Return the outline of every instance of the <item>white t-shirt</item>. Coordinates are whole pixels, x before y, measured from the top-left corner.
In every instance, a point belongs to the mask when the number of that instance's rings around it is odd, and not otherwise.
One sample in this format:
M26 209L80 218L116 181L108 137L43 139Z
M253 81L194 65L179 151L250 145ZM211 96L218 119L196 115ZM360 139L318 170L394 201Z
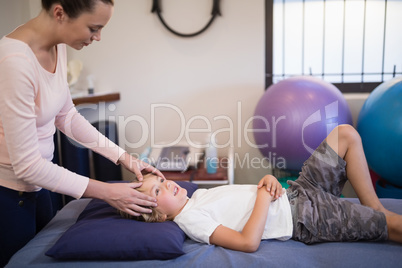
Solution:
M179 226L192 240L209 244L209 238L217 227L221 225L240 232L243 228L251 215L257 195L257 185L226 185L208 189L198 189L189 200L179 215L176 216L174 220ZM291 238L293 229L292 216L289 202L286 193L278 199L270 204L266 223L262 239L270 239L287 240Z

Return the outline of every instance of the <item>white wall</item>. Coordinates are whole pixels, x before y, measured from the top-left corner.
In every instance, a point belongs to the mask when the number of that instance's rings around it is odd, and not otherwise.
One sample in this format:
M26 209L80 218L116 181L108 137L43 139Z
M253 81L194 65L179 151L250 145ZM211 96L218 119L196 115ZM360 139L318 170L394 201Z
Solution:
M231 142L237 155L235 178L235 183L256 183L268 170L255 164L253 168L242 164L245 158L257 160L263 158L258 150L247 144L243 131L247 120L253 115L256 104L264 92L265 56L265 29L264 0L243 1L239 0L221 1L222 17L218 17L209 30L197 37L187 39L174 36L163 27L155 15L150 13L152 1L138 0L118 0L115 5L114 14L110 22L102 32L102 41L94 44L80 51L69 49L69 59L81 59L84 65L84 69L75 90L86 90L86 77L89 73L95 76L95 92L110 91L118 91L122 94L120 101L100 105L98 110L94 111L92 106L79 106L80 111L91 121L105 118L120 121L120 142L130 153L140 153L151 144L151 133L154 133L155 143L171 142L177 139L186 128L182 125L180 115L184 118L186 124L192 122L189 128L205 129L208 125L201 118L208 118L213 132L220 130L218 136L218 144L225 145L218 153L224 157ZM201 28L209 19L212 1L194 1L171 0L162 4L163 15L168 23L180 32L192 32ZM18 14L19 9L24 15L13 24L18 25L37 14L40 4L38 0L20 0L16 1L0 0L1 15L5 14L3 7L13 8L13 13ZM347 99L352 109L355 121L366 96L356 95L348 95ZM3 25L12 21L13 16L5 18L0 15L0 34L4 36L10 29L4 29ZM204 142L206 133L191 133L190 141ZM168 107L155 109L155 117L151 121L152 105L172 105ZM30 2L29 13L25 11ZM250 134L247 139L254 141ZM133 143L142 143L136 147Z
M38 10L31 5L37 6L38 0L32 0L28 1L24 0L0 0L0 38L10 32L18 26L24 23L32 17L38 14L31 15L32 10L35 14Z

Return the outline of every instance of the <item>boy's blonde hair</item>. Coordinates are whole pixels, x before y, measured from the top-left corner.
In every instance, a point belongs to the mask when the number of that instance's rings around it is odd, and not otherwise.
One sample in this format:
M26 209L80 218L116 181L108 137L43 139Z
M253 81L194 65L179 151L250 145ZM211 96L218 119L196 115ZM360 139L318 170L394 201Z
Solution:
M143 213L142 212L140 216L134 216L127 213L119 210L119 214L124 218L129 219L133 219L138 221L149 222L164 222L166 219L165 215L158 210L157 208L153 207L146 207L151 209L153 213ZM144 175L143 179L145 180L151 177L152 176L157 176L154 174L151 173ZM135 189L140 192L144 192L144 190L141 186ZM133 182L140 182L137 180L133 180Z
M165 220L164 214L160 213L156 208L152 207L149 208L152 210L152 213L141 213L141 215L139 216L134 216L122 211L119 211L120 214L123 218L146 222L164 222Z

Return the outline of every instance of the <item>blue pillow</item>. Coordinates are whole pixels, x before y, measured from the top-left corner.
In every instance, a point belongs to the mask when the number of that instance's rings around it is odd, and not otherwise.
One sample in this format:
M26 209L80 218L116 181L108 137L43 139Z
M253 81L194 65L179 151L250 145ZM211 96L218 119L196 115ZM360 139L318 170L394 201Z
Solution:
M122 218L115 209L105 202L100 200L94 199L87 206L79 216L76 223L69 228L60 238L53 247L51 247L45 255L59 259L102 260L144 260L157 259L162 260L175 258L184 254L182 247L186 236L176 223L169 221L161 223L148 223ZM189 182L177 181L180 186L186 189L190 198L198 185Z

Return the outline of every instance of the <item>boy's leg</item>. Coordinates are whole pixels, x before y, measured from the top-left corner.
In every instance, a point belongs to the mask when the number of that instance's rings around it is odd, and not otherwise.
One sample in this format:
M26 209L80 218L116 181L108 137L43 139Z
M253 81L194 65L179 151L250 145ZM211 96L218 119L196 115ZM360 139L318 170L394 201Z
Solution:
M340 125L331 132L326 139L329 146L342 158L346 161L346 174L361 203L374 209L382 212L388 215L395 215L395 214L385 209L379 200L375 192L371 179L362 144L360 136L356 130L351 125Z
M401 243L402 243L402 216L400 215L395 214L393 215L387 215L386 213L386 218L388 229L388 236L389 240L395 241Z

